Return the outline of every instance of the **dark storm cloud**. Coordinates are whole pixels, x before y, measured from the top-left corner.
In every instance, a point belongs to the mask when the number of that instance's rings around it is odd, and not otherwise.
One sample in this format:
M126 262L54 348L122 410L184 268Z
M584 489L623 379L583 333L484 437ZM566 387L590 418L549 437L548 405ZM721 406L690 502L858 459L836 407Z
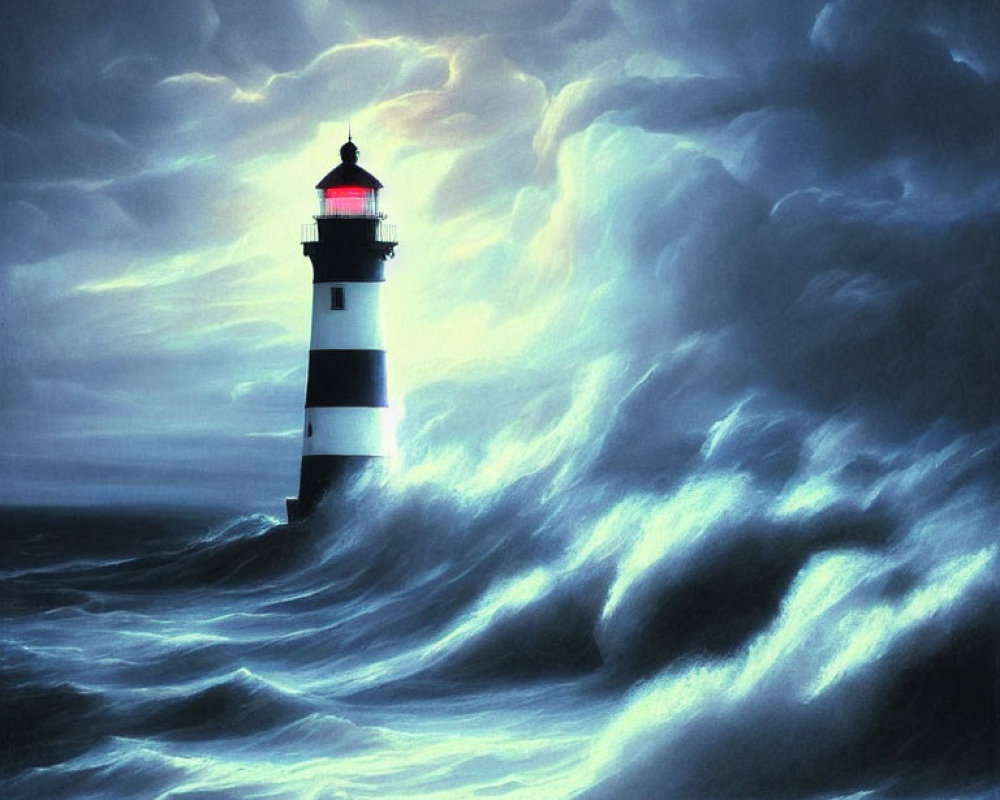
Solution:
M668 79L657 81L641 78L633 79L621 92L624 98L617 104L617 108L634 109L625 118L646 128L681 132L700 129L727 122L745 112L758 108L760 101L737 82L728 79L699 77Z
M444 0L399 3L392 0L350 0L345 3L354 26L369 36L402 35L431 40L447 37L488 37L488 46L494 47L531 74L544 77L550 87L555 88L577 78L581 62L589 69L594 58L586 51L596 43L606 60L621 56L620 46L601 46L601 40L621 27L609 0L514 0L502 3L451 3Z
M643 77L626 78L616 69L605 68L597 70L589 79L568 84L553 100L541 128L535 137L535 147L545 169L549 170L560 145L567 137L585 129L607 112L619 112L616 119L652 130L680 133L705 130L729 122L744 113L759 108L760 101L746 83L731 79L694 76L654 79Z
M526 135L517 138L508 139L499 146L492 143L465 153L458 159L437 187L433 201L437 214L443 218L475 209L490 213L481 207L486 203L492 203L498 212L509 204L509 196L518 191L533 178L533 162L526 154L531 152L530 138Z
M893 161L907 162L896 177L956 195L975 192L984 168L991 169L998 157L996 132L1000 126L1000 86L987 82L965 63L955 61L944 40L913 21L846 5L823 12L812 36L819 56L808 63L782 65L771 77L775 104L811 113L822 125L828 165L839 175L874 166L892 174Z
M887 425L923 425L943 415L972 427L993 424L1000 414L1000 362L993 344L1000 336L996 187L1000 186L1000 88L951 55L946 15L934 4L897 5L839 1L805 14L808 4L750 3L735 17L718 14L714 4L672 4L669 8L620 4L650 24L647 33L669 53L680 46L686 58L712 57L727 77L607 82L573 102L552 135L556 142L610 109L650 130L678 133L700 130L721 161L693 156L660 177L660 193L646 164L637 223L618 213L606 225L635 248L632 263L642 286L656 291L659 310L678 334L705 333L725 336L735 345L722 352L724 376L750 364L746 374L826 410L858 404L882 415ZM664 331L651 309L640 325Z
M318 51L336 43L339 31L330 12L310 14L306 3L239 3L186 0L168 4L101 3L15 2L4 4L5 24L0 55L6 77L0 102L6 127L16 134L34 135L35 160L13 159L7 175L28 175L33 178L105 176L113 166L134 163L124 156L128 150L141 164L147 153L142 149L187 121L171 118L148 91L162 80L184 72L224 75L247 89L257 88L275 73L303 68Z
M173 251L178 248L204 246L231 238L236 221L244 210L234 198L240 187L219 163L205 162L188 168L142 171L107 181L58 181L8 187L4 193L9 200L0 206L0 220L4 226L0 241L0 255L9 263L36 262L69 249L105 248L111 251L127 242L138 253ZM80 278L96 276L81 273Z
M718 3L673 3L667 9L642 3L622 4L646 24L645 30L668 55L678 49L685 58L707 57L708 73L735 83L737 93L721 105L735 111L759 109L763 112L732 131L756 139L747 177L772 191L787 191L801 179L828 183L860 176L873 169L918 185L931 180L933 189L960 194L974 192L981 180L996 180L992 168L997 159L1000 88L961 59L952 42L966 39L971 17L984 26L996 26L1000 14L979 4L964 4L960 14L952 4L922 3L902 4L842 1L833 3L745 3L738 14L724 14ZM655 130L678 130L671 94L646 91L648 99L639 99L634 118ZM789 112L775 124L770 123L776 111ZM699 103L710 103L710 97L699 91Z
M716 330L728 324L741 344L741 355L758 358L753 371L763 368L781 388L833 408L857 400L924 421L942 412L975 425L995 421L999 364L990 343L1000 331L996 312L998 281L995 270L997 218L991 214L941 226L894 220L881 209L809 192L784 200L768 218L753 213L760 200L748 194L736 201L748 211L741 216L730 211L723 218L702 202L697 209L727 222L727 228L714 228L714 242L688 241L679 258L676 249L660 275L686 328ZM703 178L695 183L694 193L714 194Z
M638 41L656 46L707 74L754 74L772 60L799 56L808 51L808 35L816 15L824 4L821 0L751 0L735 3L724 0L681 0L664 4L649 0L616 0L613 4L621 18Z
M110 171L144 163L145 157L138 144L155 133L164 120L149 103L146 90L208 41L217 22L210 3L197 1L172 5L150 5L139 14L130 3L68 4L53 2L6 4L2 56L5 76L1 105L6 127L24 145L3 165L6 177L45 180L72 177L105 177Z
M518 65L507 59L497 46L486 37L461 41L455 45L450 56L447 80L430 87L418 87L381 106L378 120L386 129L402 135L415 146L432 150L439 148L460 148L485 142L503 141L520 129L527 129L536 120L545 101L545 88L541 81L519 69ZM503 151L497 151L497 160L505 160Z
M600 464L619 464L622 478L645 464L661 476L685 469L685 444L727 396L737 397L756 385L793 397L820 414L852 408L875 419L884 434L910 436L940 418L970 428L992 427L1000 414L1000 358L994 345L1000 338L1000 279L996 271L1000 220L994 213L932 226L892 218L896 203L860 204L812 190L787 198L768 216L760 196L745 190L716 165L692 163L672 176L674 198L661 209L679 228L653 224L636 242L654 251L634 263L635 307L650 310L629 323L639 342L631 351L634 356L644 351L656 366L649 377L631 389L613 418ZM696 337L675 353L676 342L687 335Z
M994 5L973 0L963 0L949 3L933 2L923 4L925 22L936 33L944 38L955 58L964 61L989 80L994 81L1000 76L1000 55L995 47L1000 35L1000 18Z
M4 223L0 257L4 262L35 261L70 248L107 245L110 239L126 237L144 246L170 247L185 239L191 244L207 232L201 221L220 217L221 205L240 189L230 183L235 165L249 154L286 150L315 134L315 120L304 123L296 115L356 107L372 98L371 84L383 85L399 67L348 52L311 63L318 54L336 45L344 30L333 9L318 9L307 3L213 3L206 0L187 0L169 4L16 2L5 4L0 63L5 78L0 95L0 175L0 219ZM362 81L343 81L343 74L365 75Z
M421 38L432 38L462 34L496 34L525 35L559 23L573 8L575 0L516 0L503 4L456 4L441 0L431 0L427 2L394 2L390 0L349 0L346 4L356 22L369 33L414 35Z

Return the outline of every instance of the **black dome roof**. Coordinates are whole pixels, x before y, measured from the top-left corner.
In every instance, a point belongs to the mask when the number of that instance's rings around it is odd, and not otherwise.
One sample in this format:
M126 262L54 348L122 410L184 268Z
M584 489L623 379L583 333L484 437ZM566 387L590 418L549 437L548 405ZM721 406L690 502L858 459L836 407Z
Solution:
M357 186L377 190L383 186L373 175L357 165L359 150L350 138L340 149L341 163L327 174L315 187L320 190L340 186Z

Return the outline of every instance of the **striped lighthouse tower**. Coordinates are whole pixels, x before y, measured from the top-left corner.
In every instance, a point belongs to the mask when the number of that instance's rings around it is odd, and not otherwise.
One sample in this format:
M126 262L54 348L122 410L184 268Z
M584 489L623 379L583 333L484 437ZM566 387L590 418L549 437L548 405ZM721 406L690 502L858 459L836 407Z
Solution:
M378 193L383 184L357 164L359 151L350 137L340 150L341 162L318 183L320 211L303 236L303 251L312 263L313 281L311 336L306 391L302 457L298 497L287 501L289 522L308 518L327 491L343 483L376 459L388 455L392 434L388 416L385 352L380 322L380 299L385 278L385 259L392 256L396 243L393 227L384 223L378 208Z

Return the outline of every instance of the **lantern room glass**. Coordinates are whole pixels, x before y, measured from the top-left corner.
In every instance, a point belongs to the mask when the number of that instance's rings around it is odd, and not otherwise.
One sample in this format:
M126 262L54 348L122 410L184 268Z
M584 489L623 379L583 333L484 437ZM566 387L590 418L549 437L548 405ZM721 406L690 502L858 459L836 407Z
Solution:
M377 189L355 186L337 186L320 190L320 216L329 217L378 217L378 206Z

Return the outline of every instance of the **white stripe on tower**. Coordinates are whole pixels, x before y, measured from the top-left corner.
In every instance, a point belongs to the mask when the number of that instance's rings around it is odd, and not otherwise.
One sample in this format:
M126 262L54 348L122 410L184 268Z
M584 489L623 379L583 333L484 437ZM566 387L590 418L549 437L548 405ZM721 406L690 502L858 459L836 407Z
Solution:
M313 295L310 349L363 349L384 350L380 309L383 282L340 282L316 282L314 286ZM334 310L339 298L341 308Z
M306 427L313 435L304 437L303 456L328 455L357 456L386 456L391 450L392 429L387 407L315 407L306 409Z

